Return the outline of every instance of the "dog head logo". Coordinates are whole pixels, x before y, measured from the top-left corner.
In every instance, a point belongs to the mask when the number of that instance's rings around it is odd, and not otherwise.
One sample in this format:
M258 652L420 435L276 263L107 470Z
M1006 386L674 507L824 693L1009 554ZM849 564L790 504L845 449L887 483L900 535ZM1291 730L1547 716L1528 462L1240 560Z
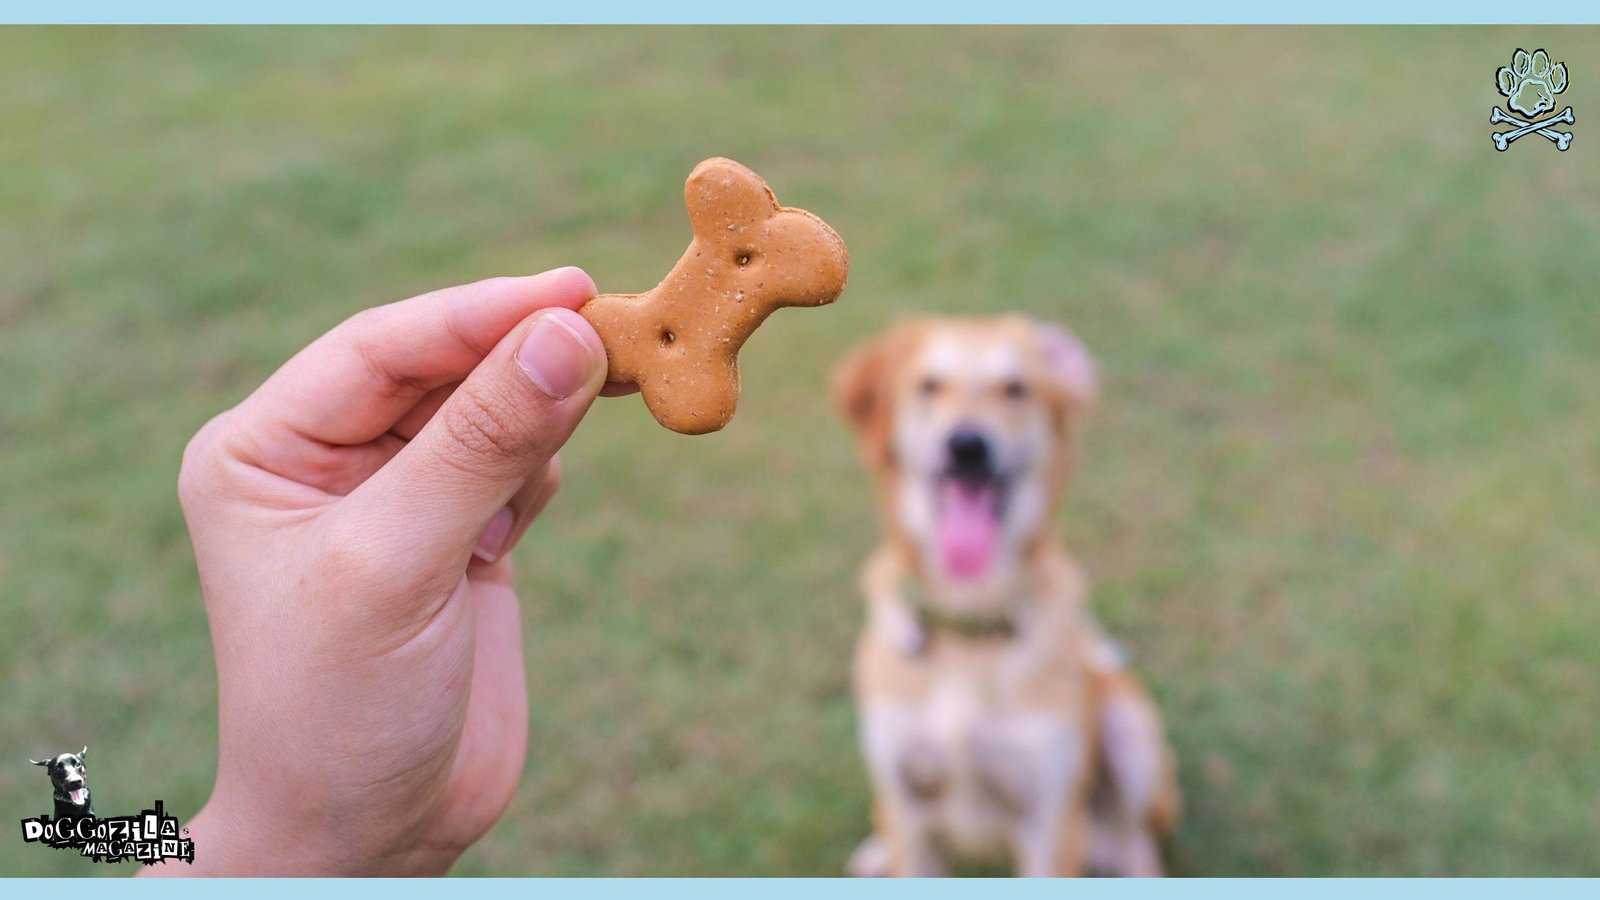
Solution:
M1530 133L1536 133L1556 144L1559 151L1568 150L1573 134L1551 127L1560 124L1574 124L1573 108L1569 106L1559 113L1540 119L1539 115L1555 109L1557 96L1568 88L1568 73L1564 62L1552 62L1545 48L1530 53L1520 48L1514 52L1511 65L1499 67L1496 77L1498 91L1506 100L1506 109L1523 115L1525 120L1497 107L1491 110L1491 123L1517 126L1512 131L1493 133L1492 138L1498 151L1505 151L1511 143Z
M77 753L64 753L42 760L30 759L31 763L46 768L53 786L54 810L52 815L43 814L20 820L24 843L37 843L56 850L70 850L91 861L114 863L132 859L148 865L171 859L181 859L192 864L194 857L193 843L177 817L167 813L161 800L136 814L105 817L95 814L86 777L86 746Z
M36 765L46 767L53 786L55 818L93 815L90 792L86 780L86 765L85 760L87 749L86 745L78 754L64 753L45 760L29 760Z

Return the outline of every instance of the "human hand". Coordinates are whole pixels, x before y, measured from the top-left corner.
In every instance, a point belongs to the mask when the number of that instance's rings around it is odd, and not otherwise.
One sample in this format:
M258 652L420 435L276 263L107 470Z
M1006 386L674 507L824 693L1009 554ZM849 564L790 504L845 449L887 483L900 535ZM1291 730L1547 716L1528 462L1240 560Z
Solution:
M555 492L560 477L556 454L605 382L606 354L591 327L574 311L595 294L592 281L579 269L560 269L529 277L492 279L360 312L298 353L243 402L204 425L185 450L178 491L193 541L216 656L219 706L219 765L213 795L189 827L197 849L194 866L148 867L149 874L439 874L488 829L508 804L524 767L527 716L519 615L508 552Z

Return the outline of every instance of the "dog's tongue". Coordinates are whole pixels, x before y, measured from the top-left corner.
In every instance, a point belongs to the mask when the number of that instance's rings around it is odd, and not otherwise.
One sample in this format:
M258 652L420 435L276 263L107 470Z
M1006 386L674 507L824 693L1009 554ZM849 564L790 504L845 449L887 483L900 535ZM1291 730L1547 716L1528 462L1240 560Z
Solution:
M78 788L69 792L69 797L72 803L76 805L81 805L85 802L87 792L86 788Z
M936 530L936 540L940 561L947 576L959 579L977 578L987 571L993 559L999 538L999 523L997 513L998 490L992 485L975 487L951 481L944 484L939 521Z

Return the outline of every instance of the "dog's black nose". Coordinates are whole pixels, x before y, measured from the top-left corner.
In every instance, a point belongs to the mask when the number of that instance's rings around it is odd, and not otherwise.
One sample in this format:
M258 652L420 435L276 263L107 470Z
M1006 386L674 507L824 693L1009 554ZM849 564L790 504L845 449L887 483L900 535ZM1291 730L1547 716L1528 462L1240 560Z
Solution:
M993 475L993 462L989 441L980 433L971 429L958 429L950 437L947 446L952 474L961 477L988 477Z

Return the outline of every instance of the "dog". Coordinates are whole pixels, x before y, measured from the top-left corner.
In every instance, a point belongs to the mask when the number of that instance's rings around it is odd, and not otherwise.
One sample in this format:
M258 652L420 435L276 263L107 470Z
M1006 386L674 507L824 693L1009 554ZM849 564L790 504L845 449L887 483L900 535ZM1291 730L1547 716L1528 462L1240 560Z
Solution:
M78 754L64 753L45 760L29 760L33 764L46 767L53 785L54 815L55 820L72 817L93 816L91 796L86 781L86 765L85 760L87 749L86 745Z
M860 578L868 612L855 651L853 683L862 747L873 791L873 833L857 848L846 869L853 875L939 876L955 865L1006 865L1022 876L1161 875L1163 840L1176 826L1180 805L1175 763L1157 707L1091 615L1085 572L1056 539L1052 523L1073 466L1073 427L1098 394L1095 365L1082 344L1065 329L1014 317L910 320L852 352L834 372L833 395L873 476L886 538L866 563Z

